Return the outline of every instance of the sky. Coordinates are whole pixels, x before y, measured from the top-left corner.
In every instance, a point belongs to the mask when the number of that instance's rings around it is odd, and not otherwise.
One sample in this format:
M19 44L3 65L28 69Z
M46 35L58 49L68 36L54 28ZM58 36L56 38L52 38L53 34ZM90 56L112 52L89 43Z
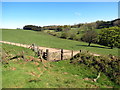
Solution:
M23 26L28 25L46 26L49 25L71 25L81 23L93 22L99 20L109 21L118 18L118 3L116 2L2 2L2 28L23 28Z
M1 0L4 2L119 2L119 0Z

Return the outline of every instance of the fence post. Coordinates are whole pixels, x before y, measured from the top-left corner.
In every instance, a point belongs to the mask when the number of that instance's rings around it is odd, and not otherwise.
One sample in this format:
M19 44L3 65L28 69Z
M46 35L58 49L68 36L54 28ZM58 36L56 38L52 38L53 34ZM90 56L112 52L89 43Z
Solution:
M25 55L24 57L25 54L23 50L22 52L22 56L20 56L24 59L22 60L25 60Z
M32 50L35 51L35 44L32 44Z
M48 62L49 60L49 49L46 49L46 58Z
M87 50L87 53L89 53L89 50Z
M71 52L71 57L73 57L73 49Z
M61 60L63 60L63 49L61 49Z
M80 49L80 54L82 52Z
M40 55L40 49L38 49L37 54L38 58Z

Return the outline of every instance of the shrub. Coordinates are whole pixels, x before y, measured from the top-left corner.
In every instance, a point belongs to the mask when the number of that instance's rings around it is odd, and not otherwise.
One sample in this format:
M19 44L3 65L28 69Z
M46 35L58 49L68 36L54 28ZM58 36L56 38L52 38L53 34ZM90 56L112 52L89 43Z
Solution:
M70 34L70 35L69 39L74 40L76 39L76 35L74 33Z
M60 37L61 38L67 39L69 36L67 32L62 32L62 33Z
M120 59L118 57L110 56L95 56L91 55L88 53L81 53L77 54L69 60L71 60L70 64L71 63L77 64L75 63L80 64L84 64L88 66L89 67L94 67L98 72L102 72L106 74L104 75L107 75L111 80L120 85L120 81L119 83L120 79L119 72L119 63Z
M101 29L101 33L99 35L99 44L105 45L111 47L111 50L113 47L117 47L120 48L120 43L119 43L120 41L119 37L120 39L120 27L109 27L111 28L107 28Z

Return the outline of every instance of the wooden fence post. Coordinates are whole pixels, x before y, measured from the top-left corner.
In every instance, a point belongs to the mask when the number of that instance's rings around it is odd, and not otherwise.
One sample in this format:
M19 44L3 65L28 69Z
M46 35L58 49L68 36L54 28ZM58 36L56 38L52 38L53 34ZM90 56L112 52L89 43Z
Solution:
M80 54L82 52L80 49Z
M87 50L87 53L89 53L89 50Z
M49 60L49 49L46 49L46 58L48 62Z
M40 50L38 49L37 54L38 58L40 55Z
M61 49L61 60L63 60L63 49Z
M22 56L21 56L23 59L24 61L25 59L24 53L25 54L23 50L22 52Z
M73 57L73 49L71 52L71 57Z

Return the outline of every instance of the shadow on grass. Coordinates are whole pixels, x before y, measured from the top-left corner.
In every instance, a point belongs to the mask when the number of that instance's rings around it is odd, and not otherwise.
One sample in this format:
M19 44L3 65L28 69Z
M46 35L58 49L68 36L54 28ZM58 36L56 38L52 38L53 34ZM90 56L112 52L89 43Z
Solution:
M100 46L94 46L90 45L92 46L84 45L77 45L75 46L80 46L89 47L93 47L100 48L111 49L110 47L106 47Z

